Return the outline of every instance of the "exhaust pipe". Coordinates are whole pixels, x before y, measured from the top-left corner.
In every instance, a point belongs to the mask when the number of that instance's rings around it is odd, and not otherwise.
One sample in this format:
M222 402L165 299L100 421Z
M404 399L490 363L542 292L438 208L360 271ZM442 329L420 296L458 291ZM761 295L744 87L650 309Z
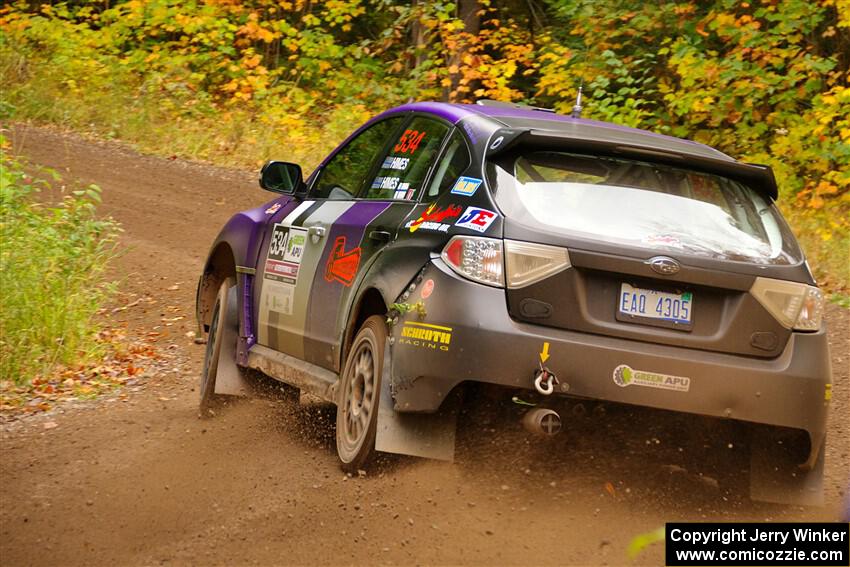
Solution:
M562 425L561 418L558 413L553 410L545 408L534 408L523 414L522 423L526 430L537 435L552 437L559 433Z

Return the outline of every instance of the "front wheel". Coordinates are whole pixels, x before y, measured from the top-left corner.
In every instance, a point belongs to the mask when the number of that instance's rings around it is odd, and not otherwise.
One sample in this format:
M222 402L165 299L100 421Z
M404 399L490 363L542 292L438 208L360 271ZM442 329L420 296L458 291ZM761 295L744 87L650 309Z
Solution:
M341 380L336 422L336 439L337 451L344 471L353 472L363 468L374 455L384 350L387 337L387 328L383 316L372 316L363 323L354 340L347 359Z

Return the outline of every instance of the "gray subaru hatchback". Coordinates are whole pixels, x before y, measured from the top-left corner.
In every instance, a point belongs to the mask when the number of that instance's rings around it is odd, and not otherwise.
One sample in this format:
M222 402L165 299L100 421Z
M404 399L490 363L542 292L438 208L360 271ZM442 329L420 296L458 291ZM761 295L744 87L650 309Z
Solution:
M370 120L333 151L305 181L297 164L274 161L264 165L259 184L279 196L260 207L234 215L214 242L198 287L197 319L209 336L200 403L204 415L220 395L245 392L249 368L337 404L337 451L346 471L364 467L376 450L452 459L459 391L471 383L485 383L533 398L537 404L522 420L531 431L553 435L561 426L553 400L564 396L644 406L753 423L753 498L815 503L820 496L831 374L827 338L822 319L824 301L796 241L775 205L777 185L769 167L740 162L706 145L616 125L555 114L547 110L484 101L476 105L418 103L397 107Z

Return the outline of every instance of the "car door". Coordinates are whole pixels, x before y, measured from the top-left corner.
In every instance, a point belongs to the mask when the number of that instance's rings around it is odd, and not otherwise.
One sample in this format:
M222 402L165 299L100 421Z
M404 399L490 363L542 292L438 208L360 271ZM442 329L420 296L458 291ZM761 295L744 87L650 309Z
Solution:
M268 224L258 266L262 274L255 292L255 301L258 325L257 340L259 344L301 359L307 359L306 353L313 350L305 347L305 333L314 280L325 276L321 268L328 262L321 263L327 247L333 248L337 237L329 234L333 223L356 203L356 198L388 142L405 121L405 116L395 116L375 123L360 132L330 157L313 179L306 199L295 205L282 208ZM352 252L352 246L346 241L341 252ZM368 211L358 210L362 219L366 218ZM356 254L350 254L346 258L356 261ZM355 235L349 233L350 241L355 242ZM337 272L343 267L340 261ZM335 257L341 253L338 248Z
M281 211L282 219L270 224L263 254L263 275L258 292L258 343L331 370L338 370L339 350L345 314L361 277L378 252L393 241L399 226L411 211L449 128L443 121L422 116L406 117L399 116L377 122L358 134L328 160L312 181L308 197L294 208Z
M428 116L414 115L389 141L368 176L356 200L347 202L345 209L333 209L329 217L337 216L328 228L327 239L309 295L304 338L305 360L338 371L339 353L350 307L359 283L379 253L392 244L400 227L411 212L428 177L450 127L446 122ZM328 186L324 171L316 181L319 188ZM304 222L309 231L320 222L311 218Z

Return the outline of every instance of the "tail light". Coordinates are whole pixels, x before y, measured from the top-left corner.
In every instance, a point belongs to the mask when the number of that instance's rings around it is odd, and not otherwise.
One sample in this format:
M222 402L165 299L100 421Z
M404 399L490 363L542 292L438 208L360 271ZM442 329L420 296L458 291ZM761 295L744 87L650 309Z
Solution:
M505 240L504 243L506 263L506 279L508 288L521 288L542 280L571 266L569 255L567 249L563 248L533 243Z
M468 236L454 236L443 249L441 257L459 275L477 282L496 287L504 287L503 265L504 266L502 241L494 239Z
M444 261L459 275L483 284L500 287L517 288L525 287L571 267L568 251L563 248L533 243L468 236L455 236L448 242L441 255Z
M800 283L757 277L751 288L750 292L772 316L785 327L790 329L808 331L815 331L820 328L824 309L825 300L823 292L816 287Z

